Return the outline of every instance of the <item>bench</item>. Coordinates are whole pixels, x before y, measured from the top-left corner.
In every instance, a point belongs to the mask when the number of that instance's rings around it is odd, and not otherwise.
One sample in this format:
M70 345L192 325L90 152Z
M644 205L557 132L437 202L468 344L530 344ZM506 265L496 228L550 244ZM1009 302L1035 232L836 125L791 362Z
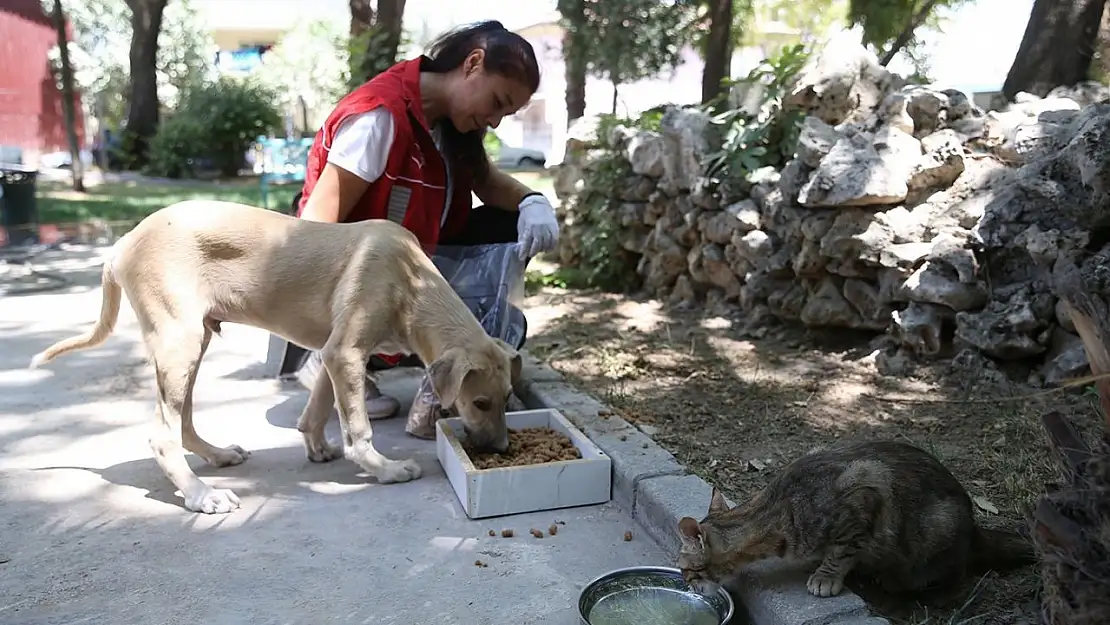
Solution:
M260 177L260 188L262 207L270 209L268 191L272 184L303 183L306 173L308 156L313 140L309 138L290 139L274 137L259 137L256 142L255 149L258 154L253 168Z

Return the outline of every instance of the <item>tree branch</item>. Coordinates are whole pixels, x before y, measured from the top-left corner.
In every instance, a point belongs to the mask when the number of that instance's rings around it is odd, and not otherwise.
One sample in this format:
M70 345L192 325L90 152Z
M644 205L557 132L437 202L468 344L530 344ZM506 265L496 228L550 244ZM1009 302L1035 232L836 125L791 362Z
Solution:
M916 30L923 24L940 0L926 0L925 4L911 18L903 30L894 41L889 49L884 53L880 59L880 64L884 66L888 65L896 54L908 44L913 38Z

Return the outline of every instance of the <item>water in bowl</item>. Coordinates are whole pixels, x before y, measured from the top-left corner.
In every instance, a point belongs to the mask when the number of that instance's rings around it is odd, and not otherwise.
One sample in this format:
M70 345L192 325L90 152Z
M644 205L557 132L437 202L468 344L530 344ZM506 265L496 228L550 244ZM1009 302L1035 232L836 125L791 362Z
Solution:
M707 602L694 594L666 588L650 587L640 587L621 590L606 596L597 602L590 611L588 617L590 625L719 625L719 617L717 611Z

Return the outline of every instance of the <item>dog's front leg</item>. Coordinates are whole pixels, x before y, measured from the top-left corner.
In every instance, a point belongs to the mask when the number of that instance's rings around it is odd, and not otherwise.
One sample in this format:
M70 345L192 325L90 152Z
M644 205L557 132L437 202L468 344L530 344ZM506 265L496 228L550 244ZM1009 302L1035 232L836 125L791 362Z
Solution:
M329 444L326 438L325 429L335 402L335 392L331 378L326 367L321 367L306 405L297 423L297 428L302 433L308 459L313 462L329 462L344 456L342 447Z
M387 458L375 449L372 440L372 430L365 403L365 360L361 351L356 348L327 345L321 352L323 363L332 381L344 436L343 442L345 456L358 464L377 478L380 483L393 483L410 481L421 477L421 468L415 461L408 459L398 461Z

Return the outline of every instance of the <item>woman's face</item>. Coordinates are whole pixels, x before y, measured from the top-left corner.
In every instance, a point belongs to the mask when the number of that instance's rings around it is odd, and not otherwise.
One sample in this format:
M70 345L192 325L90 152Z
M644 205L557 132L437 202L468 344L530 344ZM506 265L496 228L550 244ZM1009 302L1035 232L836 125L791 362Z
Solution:
M449 116L457 129L461 132L469 132L487 127L497 128L503 118L518 111L529 101L533 94L529 88L520 82L483 69L484 51L479 49L472 52L462 64L460 79L454 82L452 91L449 95Z

